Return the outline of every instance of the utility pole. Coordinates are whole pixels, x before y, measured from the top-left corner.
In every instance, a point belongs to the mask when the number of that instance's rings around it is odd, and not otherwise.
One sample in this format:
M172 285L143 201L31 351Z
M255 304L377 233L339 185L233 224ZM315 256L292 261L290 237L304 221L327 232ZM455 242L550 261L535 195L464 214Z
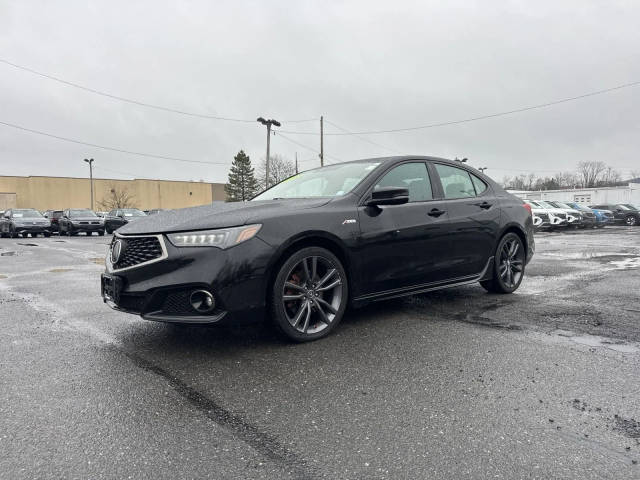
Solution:
M88 163L90 168L90 180L91 200L91 210L95 209L94 208L94 189L93 185L92 166L94 160L93 158L89 159L84 158L86 159L83 160Z
M281 126L281 123L274 119L265 120L263 117L260 117L256 120L260 123L267 126L267 144L266 151L265 174L265 186L268 190L269 186L269 174L270 152L270 141L271 129L272 125L279 127Z
M298 161L297 150L295 153L295 173L298 174Z
M324 162L323 141L323 116L321 116L320 119L320 153L319 155L320 159L321 167L324 166Z

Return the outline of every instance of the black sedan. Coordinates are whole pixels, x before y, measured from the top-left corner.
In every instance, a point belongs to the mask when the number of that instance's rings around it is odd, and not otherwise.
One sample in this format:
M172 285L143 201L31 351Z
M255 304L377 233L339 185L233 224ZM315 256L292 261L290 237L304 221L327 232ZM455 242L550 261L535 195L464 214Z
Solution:
M32 209L10 209L4 212L2 222L0 222L0 236L15 238L19 236L25 237L29 235L34 237L41 234L47 237L51 236L51 222L41 214L38 210Z
M135 208L118 208L110 211L104 218L105 231L110 234L117 229L131 221L147 216L144 212Z
M265 312L280 331L294 341L314 340L327 334L338 325L348 304L356 306L385 299L478 282L489 292L510 293L518 288L534 251L533 225L530 207L475 169L458 162L431 157L394 157L342 163L300 173L263 192L250 202L215 204L159 213L123 226L113 237L102 280L102 296L109 306L151 320L185 323L210 323L262 318Z
M63 213L59 220L59 231L60 235L65 234L69 236L74 236L80 233L84 233L89 236L94 232L103 237L105 230L105 224L104 220L96 215L96 213L88 209L66 209Z
M624 204L598 204L600 205L590 206L590 208L605 210L609 210L613 213L615 222L631 226L636 226L640 225L640 211L634 209Z

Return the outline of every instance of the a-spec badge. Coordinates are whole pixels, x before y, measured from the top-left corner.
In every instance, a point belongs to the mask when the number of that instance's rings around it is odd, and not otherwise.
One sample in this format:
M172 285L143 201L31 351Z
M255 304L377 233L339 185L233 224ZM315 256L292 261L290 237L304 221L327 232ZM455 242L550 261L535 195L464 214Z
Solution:
M356 223L356 219L345 219L342 223L342 225L350 224L354 224Z

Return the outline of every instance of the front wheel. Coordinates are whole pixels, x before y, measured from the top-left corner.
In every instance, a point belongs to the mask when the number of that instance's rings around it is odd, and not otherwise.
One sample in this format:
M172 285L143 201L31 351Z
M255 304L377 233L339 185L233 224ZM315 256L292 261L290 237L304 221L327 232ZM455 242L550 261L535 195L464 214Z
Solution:
M98 233L99 236L104 236L104 232L105 234L104 230L99 230Z
M298 342L312 341L328 335L337 325L343 317L348 301L348 289L346 273L339 259L328 250L318 247L308 247L293 253L280 268L271 289L270 306L271 318L276 327L291 340Z
M522 241L518 235L514 233L508 233L502 237L499 243L495 254L492 277L490 280L480 281L481 285L488 291L494 293L512 293L519 287L524 275L526 254L524 246Z
M637 220L635 216L631 215L628 215L625 219L625 221L626 225L630 226L634 226L637 224Z

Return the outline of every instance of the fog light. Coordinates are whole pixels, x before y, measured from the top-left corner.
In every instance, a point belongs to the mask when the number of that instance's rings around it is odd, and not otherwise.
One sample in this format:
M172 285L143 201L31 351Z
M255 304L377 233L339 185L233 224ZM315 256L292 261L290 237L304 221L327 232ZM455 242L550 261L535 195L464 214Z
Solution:
M215 309L215 300L212 294L205 290L196 290L191 293L189 300L192 307L196 312L201 313L209 313Z

